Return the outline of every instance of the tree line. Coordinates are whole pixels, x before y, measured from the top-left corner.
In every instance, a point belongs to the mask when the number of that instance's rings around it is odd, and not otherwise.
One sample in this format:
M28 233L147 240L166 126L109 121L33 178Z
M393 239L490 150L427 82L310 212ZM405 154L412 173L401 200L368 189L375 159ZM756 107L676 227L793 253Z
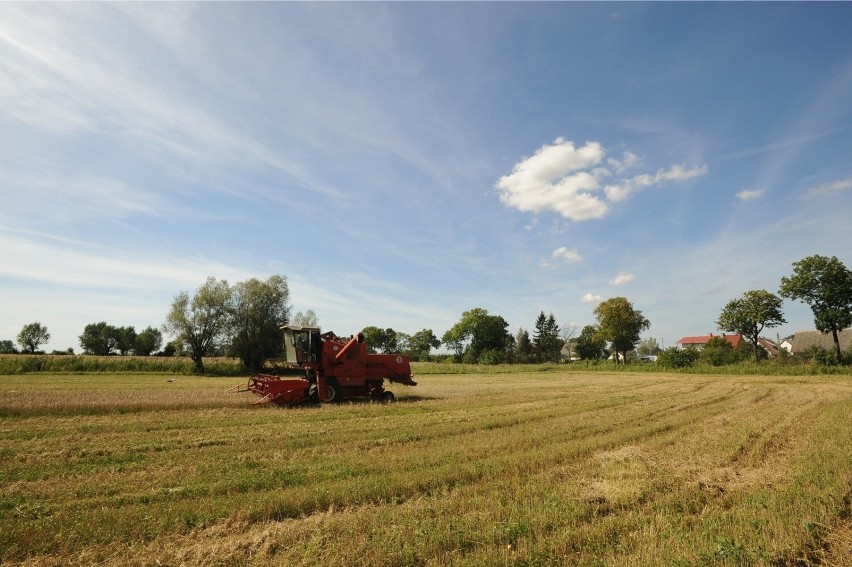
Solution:
M640 334L650 328L651 322L623 296L603 300L594 310L596 323L584 326L576 338L573 329L561 329L552 313L539 312L532 335L521 327L516 334L509 333L509 323L502 317L479 307L463 312L460 319L439 339L430 328L410 334L370 325L362 330L369 352L406 353L414 360L428 360L432 349L445 345L456 362L488 364L540 362L559 362L567 345L567 359L595 360L614 354L617 361L626 361L629 352L636 350L660 355L674 365L685 365L698 357L695 353L678 353L676 347L662 353L654 339L640 340ZM240 359L247 369L260 370L267 359L281 356L283 344L279 327L289 323L317 327L317 317L311 310L291 317L286 277L277 274L264 281L252 279L232 285L211 277L191 295L184 290L174 298L161 329L176 338L165 348L191 357L198 372L204 372L203 358L223 353ZM782 278L778 296L766 290L751 290L725 304L715 325L721 330L738 333L749 339L755 361L761 358L758 339L762 331L786 323L782 310L782 297L803 302L811 306L817 330L833 335L836 362L843 360L837 332L852 325L852 272L836 258L813 255L793 264L793 275ZM87 325L79 341L86 354L151 354L162 347L162 330L150 327L137 334L133 327L117 327L101 322ZM23 350L33 353L51 337L46 327L37 322L25 325L17 339ZM722 342L708 344L711 360L734 360ZM0 352L15 352L12 341L0 341Z
M133 326L118 327L102 322L87 324L79 338L83 353L102 356L115 354L124 355L131 353L142 356L148 356L161 349L163 337L160 330L150 326L138 333ZM33 354L37 353L40 346L46 343L51 339L47 327L38 322L33 322L24 326L17 336L17 340L21 347L22 352ZM0 340L0 353L5 354L18 353L14 343L10 340ZM54 354L73 354L73 347L65 351L54 351Z
M458 322L443 334L440 342L428 328L412 336L389 329L369 327L364 330L370 352L407 352L416 360L428 357L430 348L447 347L456 362L493 364L500 363L557 362L562 359L597 360L611 356L626 363L629 351L644 355L660 355L663 361L673 361L673 367L701 359L715 365L734 363L748 357L747 350L735 350L723 337L712 338L701 352L685 352L673 347L664 352L653 338L641 340L640 335L651 327L650 321L625 297L614 297L601 302L594 310L596 323L584 326L576 338L573 329L560 329L553 315L540 312L532 335L522 327L514 336L508 331L509 325L505 319L482 308L465 311ZM783 298L801 301L812 308L816 330L831 334L835 346L833 356L835 362L843 361L838 332L852 326L852 272L836 257L813 255L793 263L793 274L781 279L778 295L765 290L751 290L725 304L715 322L718 329L745 337L754 360L758 362L766 356L758 341L763 331L786 323L782 310Z

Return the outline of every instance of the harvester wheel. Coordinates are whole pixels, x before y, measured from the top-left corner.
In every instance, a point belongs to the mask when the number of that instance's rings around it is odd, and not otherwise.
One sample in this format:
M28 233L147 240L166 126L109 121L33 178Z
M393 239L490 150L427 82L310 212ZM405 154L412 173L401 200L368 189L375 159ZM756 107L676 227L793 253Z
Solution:
M332 402L336 403L341 401L341 389L336 379L332 378L327 381L326 387L327 391L325 402Z
M390 403L395 401L395 397L392 391L385 391L383 394L383 401L386 403Z

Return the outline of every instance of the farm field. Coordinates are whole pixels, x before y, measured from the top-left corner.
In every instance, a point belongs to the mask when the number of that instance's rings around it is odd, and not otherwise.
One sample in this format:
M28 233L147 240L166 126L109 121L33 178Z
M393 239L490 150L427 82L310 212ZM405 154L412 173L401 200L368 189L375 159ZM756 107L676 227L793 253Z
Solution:
M144 374L22 375L0 376L0 563L11 565L324 565L404 566L413 565L852 565L852 376L727 376L559 372L419 376L417 388L393 387L399 401L393 404L356 403L292 409L250 405L251 395L225 392L240 379Z

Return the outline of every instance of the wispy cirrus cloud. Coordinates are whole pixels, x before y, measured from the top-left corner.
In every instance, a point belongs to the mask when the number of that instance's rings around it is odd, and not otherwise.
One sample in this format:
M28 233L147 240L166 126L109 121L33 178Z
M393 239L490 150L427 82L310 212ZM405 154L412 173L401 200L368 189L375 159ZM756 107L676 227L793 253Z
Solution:
M839 193L842 191L852 189L852 178L849 178L840 180L809 188L806 191L803 198L808 199L821 197L825 197Z
M128 290L157 289L165 285L179 289L183 287L194 288L201 284L210 273L229 280L236 280L250 277L250 271L204 258L193 259L151 254L148 258L128 257L125 251L104 246L94 246L66 239L14 235L0 231L0 275L27 281L75 286L93 286L103 288L118 288Z
M638 188L659 185L665 182L672 181L681 181L705 175L707 174L709 170L707 165L689 168L682 164L676 164L666 169L660 169L654 174L640 174L628 179L624 179L617 183L608 185L603 189L608 199L612 202L619 202L624 200Z
M638 188L651 186L673 181L681 181L708 174L707 165L690 168L682 164L675 164L667 168L661 168L654 174L640 174L630 177L616 178L642 161L632 152L625 152L622 159L609 158L606 162L609 168L603 166L606 151L600 142L591 141L580 147L570 140L559 137L552 144L542 146L530 157L523 159L514 166L511 174L501 177L495 185L502 203L510 207L526 212L553 211L572 221L582 221L602 218L610 212L611 204L622 201ZM616 176L615 182L603 184L601 180Z
M163 217L177 212L186 213L183 209L167 196L132 185L118 179L59 169L55 167L53 171L29 172L17 171L0 173L0 195L7 201L0 213L0 218L10 222L30 217L33 210L40 210L38 223L75 222L108 219L119 219L132 216Z
M251 169L268 168L296 179L306 188L339 198L343 193L321 181L302 164L222 119L215 109L200 103L186 104L187 95L161 79L142 53L131 47L133 38L111 38L107 33L90 33L110 9L105 7L88 11L69 5L47 10L6 4L2 9L0 22L0 117L17 121L55 135L107 134L118 144L133 148L134 153L159 162L188 164L192 167L222 164ZM128 34L134 33L131 27L121 27ZM111 41L124 41L125 45L112 45ZM177 53L178 43L168 46Z

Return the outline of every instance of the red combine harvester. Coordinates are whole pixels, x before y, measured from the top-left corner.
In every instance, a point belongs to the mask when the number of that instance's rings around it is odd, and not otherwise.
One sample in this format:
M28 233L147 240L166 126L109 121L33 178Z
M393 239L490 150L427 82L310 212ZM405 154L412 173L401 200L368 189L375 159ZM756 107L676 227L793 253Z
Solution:
M332 332L321 334L319 327L283 326L282 330L288 371L294 372L294 376L281 377L277 375L261 374L249 378L247 386L237 391L250 391L260 396L253 404L274 403L283 406L290 406L313 402L336 402L347 399L362 398L389 402L394 400L394 394L383 387L384 380L411 386L415 385L407 356L395 354L368 354L362 333L347 340L339 338Z

